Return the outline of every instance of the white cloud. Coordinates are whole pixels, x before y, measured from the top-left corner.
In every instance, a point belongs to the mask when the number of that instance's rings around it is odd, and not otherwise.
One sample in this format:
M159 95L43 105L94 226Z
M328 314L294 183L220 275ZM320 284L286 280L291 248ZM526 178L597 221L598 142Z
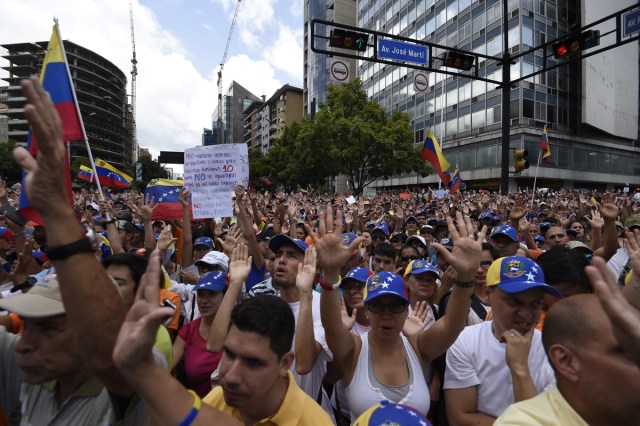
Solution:
M275 68L283 71L295 78L294 84L301 84L303 77L303 33L302 28L292 28L280 23L279 28L278 37L273 41L263 51L262 57L266 60Z
M303 7L306 3L302 1L292 1L290 5L290 12L294 18L299 18L301 23L302 23L303 18L304 16L303 11L304 11Z
M278 89L283 85L275 76L275 71L271 65L266 61L262 60L254 60L243 54L234 56L228 59L223 71L223 92L226 92L230 84L234 80L258 97L264 95L268 98ZM217 77L218 66L214 73Z
M203 26L206 30L211 31L212 29L213 28L209 25L205 23L204 25L203 23Z

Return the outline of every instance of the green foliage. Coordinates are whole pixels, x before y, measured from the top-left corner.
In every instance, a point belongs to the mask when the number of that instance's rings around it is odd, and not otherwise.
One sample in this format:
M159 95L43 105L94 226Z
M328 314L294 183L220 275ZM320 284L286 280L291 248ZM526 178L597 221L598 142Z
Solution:
M128 171L125 172L134 178L133 187L141 191L146 187L150 180L158 178L169 178L169 172L160 165L157 161L147 157L139 157L138 162L142 164L142 181L135 181L136 172L136 163L132 164Z
M91 163L89 158L88 157L76 156L72 162L71 166L71 170L73 175L76 180L77 178L77 173L80 168L80 166L85 166L91 168ZM87 181L82 181L85 182Z
M288 191L298 186L321 187L330 176L346 175L351 186L358 195L364 187L379 178L416 171L425 177L431 170L419 156L421 147L415 147L409 117L406 113L396 111L389 117L378 103L369 100L359 79L341 87L330 86L326 102L320 106L320 110L313 119L305 118L301 124L296 123L286 128L284 133L264 157L254 160L259 169L254 176L261 178L266 176L273 184L284 186Z
M17 145L16 141L10 140L8 142L0 144L0 177L5 180L10 184L16 183L21 181L22 172L20 167L13 158L12 151Z

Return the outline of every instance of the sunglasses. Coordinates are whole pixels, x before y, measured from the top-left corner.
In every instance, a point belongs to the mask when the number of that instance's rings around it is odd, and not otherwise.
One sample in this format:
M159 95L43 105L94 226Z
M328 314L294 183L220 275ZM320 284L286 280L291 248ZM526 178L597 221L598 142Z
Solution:
M404 312L407 308L408 304L407 302L396 302L388 304L376 303L369 303L365 305L368 311L375 313L382 313L386 309L391 313L400 313Z
M405 256L401 256L400 259L403 262L405 262L419 259L418 257L414 256L409 256L403 255Z
M493 262L494 261L485 260L480 262L480 267L484 269L486 269L490 267Z
M407 241L405 240L408 238L399 237L395 237L391 239L391 242L399 243L403 243Z
M386 239L386 237L382 236L372 236L371 239L373 241L385 241Z

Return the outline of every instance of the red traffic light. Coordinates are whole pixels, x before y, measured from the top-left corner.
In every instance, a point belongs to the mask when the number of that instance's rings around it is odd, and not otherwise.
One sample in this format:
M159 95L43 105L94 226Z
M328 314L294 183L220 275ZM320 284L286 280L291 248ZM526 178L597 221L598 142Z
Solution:
M348 31L340 29L333 29L331 32L329 46L360 51L367 51L368 34L353 32L355 31Z
M471 55L465 54L458 52L450 51L446 51L443 57L443 65L449 67L463 70L467 71L471 69L474 63L475 57Z
M556 43L552 46L555 59L559 59L565 57L579 51L584 50L599 45L600 32L596 30L589 30L575 36L570 37L558 43Z

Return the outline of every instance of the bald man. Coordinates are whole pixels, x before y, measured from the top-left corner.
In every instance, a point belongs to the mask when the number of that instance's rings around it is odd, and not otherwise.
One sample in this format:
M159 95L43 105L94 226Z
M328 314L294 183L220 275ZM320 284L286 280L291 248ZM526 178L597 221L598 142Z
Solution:
M557 382L556 386L534 398L512 405L496 420L495 425L590 425L594 426L617 425L640 425L640 366L637 359L626 352L616 338L612 325L596 296L592 294L582 294L561 300L548 311L542 337L544 347L555 374Z

